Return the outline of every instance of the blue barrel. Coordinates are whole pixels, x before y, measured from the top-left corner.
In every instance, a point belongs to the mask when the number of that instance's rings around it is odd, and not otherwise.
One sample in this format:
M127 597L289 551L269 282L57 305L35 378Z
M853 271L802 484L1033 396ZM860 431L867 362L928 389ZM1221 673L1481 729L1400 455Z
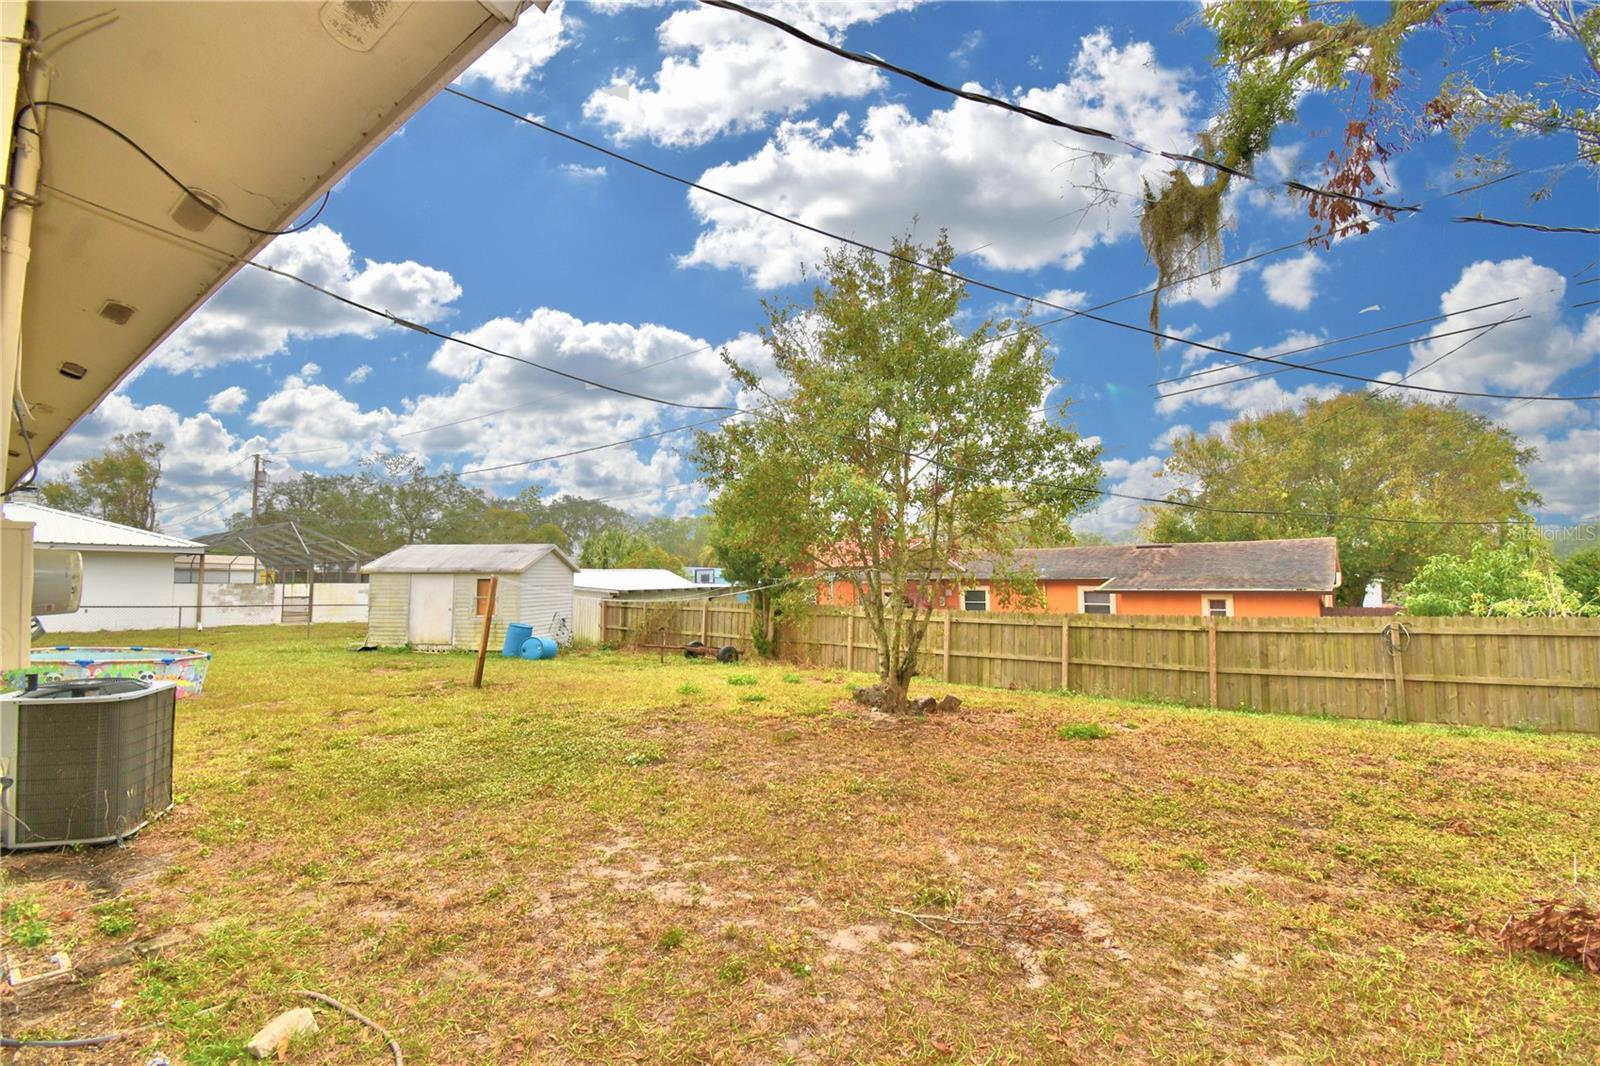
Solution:
M544 655L544 643L539 637L529 637L521 646L521 657L532 660L541 659Z
M554 658L557 654L558 646L557 642L553 638L542 636L538 636L533 638L542 642L543 646L543 653L542 657L546 659Z
M503 657L517 657L521 652L524 644L531 635L531 626L518 622L512 622L508 624L502 651Z

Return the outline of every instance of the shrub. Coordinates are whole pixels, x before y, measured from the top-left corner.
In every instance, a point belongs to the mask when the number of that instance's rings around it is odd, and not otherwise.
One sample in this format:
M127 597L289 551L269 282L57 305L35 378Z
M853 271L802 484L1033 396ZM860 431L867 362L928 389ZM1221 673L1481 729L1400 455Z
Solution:
M1088 741L1104 739L1110 736L1109 731L1097 723L1087 722L1077 722L1073 723L1065 723L1058 727L1058 736L1065 740L1081 740Z

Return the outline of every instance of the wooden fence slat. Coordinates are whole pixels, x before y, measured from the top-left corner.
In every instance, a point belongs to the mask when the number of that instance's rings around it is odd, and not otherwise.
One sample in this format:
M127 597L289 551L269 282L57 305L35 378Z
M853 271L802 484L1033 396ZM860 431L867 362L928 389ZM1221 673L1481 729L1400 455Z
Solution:
M1600 733L1600 619L1403 618L1411 640L1391 656L1380 635L1389 620L1358 617L1257 619L1141 616L1100 616L944 611L935 616L942 641L919 652L918 673L953 683L1071 690L1132 699L1154 698L1267 711ZM749 607L710 608L708 601L663 610L661 601L607 601L601 611L601 639L637 645L674 642L698 629L703 640L751 651ZM818 609L781 633L784 653L821 664L870 671L879 668L876 644L858 642L857 613Z

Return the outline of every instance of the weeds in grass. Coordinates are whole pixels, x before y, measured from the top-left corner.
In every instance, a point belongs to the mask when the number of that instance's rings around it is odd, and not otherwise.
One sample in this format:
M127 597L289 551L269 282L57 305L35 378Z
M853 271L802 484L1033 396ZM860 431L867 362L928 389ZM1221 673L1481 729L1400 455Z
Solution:
M659 937L656 944L658 950L665 952L676 949L684 945L688 938L687 930L677 926L666 929Z
M93 908L96 915L96 927L100 933L108 937L116 938L125 936L133 931L137 924L133 914L133 904L131 900L119 899L99 904Z
M759 683L759 679L753 674L731 674L726 679L728 684L732 686L754 686Z
M793 673L784 673L781 678L784 683L793 684L798 684L803 683L804 679L801 675Z
M30 898L22 898L8 903L0 913L0 918L10 939L22 948L33 948L42 946L50 940L50 928L40 915L39 903Z
M1190 853L1185 853L1179 856L1182 865L1195 872L1204 873L1210 869L1209 865L1203 857Z
M1057 732L1059 737L1064 740L1075 740L1088 741L1105 739L1111 735L1109 731L1099 724L1091 722L1075 722L1059 725Z
M958 887L945 885L925 885L918 890L913 897L913 907L919 910L952 910L957 907L960 901L960 892Z
M719 980L728 984L741 984L747 979L748 973L747 965L744 960L736 958L719 967L717 974Z
M631 767L643 767L655 765L665 761L665 754L657 748L646 748L628 752L624 757L624 762Z
M760 693L745 693L738 697L740 702L751 703L757 703L766 702L767 697Z
M677 694L684 696L700 695L703 691L702 687L692 682L685 682L677 688Z

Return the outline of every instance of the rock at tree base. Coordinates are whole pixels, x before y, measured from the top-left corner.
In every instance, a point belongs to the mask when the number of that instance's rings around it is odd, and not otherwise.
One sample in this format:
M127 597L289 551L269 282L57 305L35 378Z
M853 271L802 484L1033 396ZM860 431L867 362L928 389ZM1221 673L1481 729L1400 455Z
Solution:
M318 1031L314 1015L309 1008L302 1007L283 1012L274 1018L252 1037L246 1048L247 1052L256 1059L267 1059L276 1055L280 1047L296 1037Z
M853 697L855 701L867 707L878 708L883 705L885 696L883 685L873 685L860 688L854 690Z

